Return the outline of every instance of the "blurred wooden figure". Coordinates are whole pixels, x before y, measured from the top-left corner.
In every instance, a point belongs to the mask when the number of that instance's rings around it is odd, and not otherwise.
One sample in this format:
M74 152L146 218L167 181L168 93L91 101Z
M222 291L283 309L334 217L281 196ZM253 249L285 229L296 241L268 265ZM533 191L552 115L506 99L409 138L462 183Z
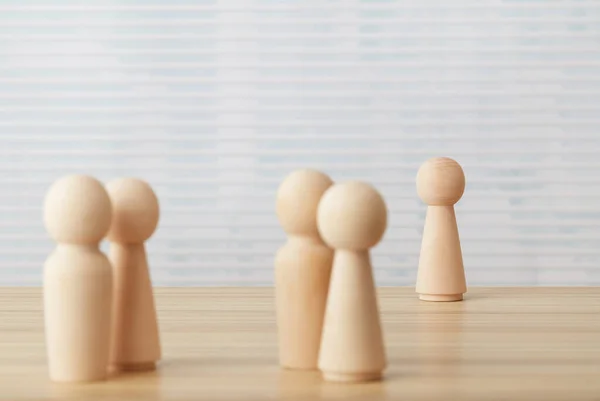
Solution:
M467 289L460 242L454 206L462 197L465 187L465 176L460 164L449 158L441 157L428 160L421 167L417 175L417 191L421 199L428 204L419 262L416 290L421 300L442 302L461 301Z
M317 230L317 208L322 195L334 182L326 175L315 170L305 169L293 172L284 179L277 192L276 211L279 222L288 235L288 242L276 252L275 265L276 302L280 365L285 368L294 369L317 369L317 363L328 289L333 258L333 250L324 244Z
M111 202L102 184L90 176L74 175L59 179L50 188L44 201L44 224L49 234L57 243L57 247L44 264L44 315L47 352L50 379L57 382L86 382L106 379L109 355L112 293L112 270L109 260L99 249L99 243L108 232L111 222Z
M113 370L122 371L132 371L153 370L161 356L160 338L152 286L144 243L155 232L159 219L159 204L156 195L146 182L132 178L121 178L108 183L106 187L113 205L113 218L108 237L110 244L109 258L113 266L114 276L114 303L110 365Z
M319 359L319 366L325 380L341 382L361 382L381 379L387 364L376 291L373 276L369 250L380 241L387 227L387 208L381 195L369 184L355 181L335 185L324 194L318 208L318 228L325 242L335 249L335 253Z

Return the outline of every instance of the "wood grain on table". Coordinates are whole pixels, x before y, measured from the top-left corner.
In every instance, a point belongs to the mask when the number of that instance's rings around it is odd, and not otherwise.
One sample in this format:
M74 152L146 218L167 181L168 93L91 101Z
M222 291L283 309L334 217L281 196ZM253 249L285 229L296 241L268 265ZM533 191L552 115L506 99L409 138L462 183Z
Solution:
M471 288L462 303L430 303L419 301L412 288L380 288L379 297L389 365L384 382L346 385L321 382L319 372L282 371L277 364L277 344L272 288L155 288L164 358L156 372L118 376L101 383L71 385L50 383L47 376L40 288L0 288L0 400L34 400L63 399L86 400L311 400L315 399L364 400L392 399L403 400L600 400L600 288Z

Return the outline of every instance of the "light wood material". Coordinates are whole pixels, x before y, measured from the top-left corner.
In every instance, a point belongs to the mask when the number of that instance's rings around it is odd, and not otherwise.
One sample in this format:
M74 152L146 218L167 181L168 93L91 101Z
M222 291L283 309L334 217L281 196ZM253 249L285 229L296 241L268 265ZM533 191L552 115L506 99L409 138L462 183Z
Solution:
M62 178L55 182L48 191L44 204L44 223L49 234L58 244L44 264L44 297L46 348L48 357L48 372L51 379L58 382L84 382L106 379L109 350L113 279L111 266L108 259L99 249L99 243L109 230L112 210L109 198L101 183L92 177L77 175Z
M322 197L318 210L318 228L325 242L335 249L332 275L326 309L318 366L327 381L356 383L380 379L386 366L386 358L369 250L381 240L387 225L387 207L381 195L369 184L357 181L333 185Z
M113 243L110 247L109 257L113 266L114 276L114 301L110 364L111 369L124 370L150 370L155 368L155 364L161 357L160 338L153 294L145 250L143 244L123 244Z
M334 268L331 281L330 294L328 300L319 361L319 367L323 373L325 380L345 382L360 382L380 379L386 366L386 358L375 289L368 251L356 252L337 250L334 259Z
M155 368L155 364L161 357L160 338L152 286L144 242L149 239L156 229L159 219L159 204L156 195L146 182L133 178L121 178L110 182L106 186L113 208L113 218L108 238L111 242L109 256L114 272L114 303L111 339L110 369L120 371L136 371L151 370Z
M140 400L311 400L323 399L356 401L393 400L430 401L449 400L472 401L500 400L523 401L597 401L600 390L600 288L470 288L464 302L450 303L419 302L412 288L382 288L378 290L389 363L383 381L352 385L324 382L317 371L290 371L279 368L273 288L204 288L155 289L158 313L161 324L164 356L156 371L122 374L107 381L87 384L58 384L48 381L43 329L42 289L20 289L0 288L0 400L23 401L58 400L90 400L117 401Z
M467 291L466 280L458 231L454 208L450 206L429 206L427 210L418 269L416 291L419 295L421 300L442 302L447 301L458 301L463 299L463 294Z
M316 170L303 169L294 171L284 179L278 190L276 200L276 210L278 219L288 237L287 242L278 251L275 258L275 277L279 356L281 366L290 369L316 369L320 345L326 303L333 260L333 250L325 245L320 236L317 227L317 208L322 195L333 183L328 176Z
M465 190L465 177L461 166L455 161L449 158L441 157L428 160L420 168L417 177L417 191L422 200L428 205L426 219L422 239L416 286L416 291L422 301L443 302L461 301L467 289L459 233L454 208L454 204L459 201Z

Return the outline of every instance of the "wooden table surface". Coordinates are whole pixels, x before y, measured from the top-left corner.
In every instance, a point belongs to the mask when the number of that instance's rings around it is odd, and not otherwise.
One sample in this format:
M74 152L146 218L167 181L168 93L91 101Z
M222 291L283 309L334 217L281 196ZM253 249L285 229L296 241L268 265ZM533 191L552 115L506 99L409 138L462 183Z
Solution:
M277 351L272 288L204 288L156 289L164 358L156 372L122 375L100 383L72 385L51 383L47 377L40 289L0 288L0 400L39 400L60 399L91 400L298 400L335 399L351 401L388 399L407 400L545 400L600 400L600 288L471 288L463 303L428 303L419 301L411 288L383 288L379 290L383 325L389 364L384 381L357 385L322 383L318 372L297 372L280 370L277 365Z

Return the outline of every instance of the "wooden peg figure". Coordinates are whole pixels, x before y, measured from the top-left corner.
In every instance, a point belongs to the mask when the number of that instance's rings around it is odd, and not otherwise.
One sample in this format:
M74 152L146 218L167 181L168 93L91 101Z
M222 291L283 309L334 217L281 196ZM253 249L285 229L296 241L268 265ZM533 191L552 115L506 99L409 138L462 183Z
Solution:
M355 181L335 185L324 194L318 208L318 227L324 241L335 249L334 259L319 359L319 367L325 380L341 382L361 382L381 379L387 364L376 291L373 276L369 250L381 240L387 225L387 208L381 195L371 186L365 183Z
M416 291L419 295L421 300L442 302L461 301L464 294L467 290L461 248L454 207L463 195L465 187L465 176L460 164L449 158L441 157L428 160L421 167L417 175L417 191L421 199L428 205L422 242L417 278Z
M56 382L86 382L106 379L109 355L112 293L112 270L109 260L99 249L99 243L109 230L111 219L111 202L102 184L90 176L74 175L59 179L50 188L44 201L44 223L47 231L58 244L44 264L44 318L47 353L50 379Z
M277 252L275 260L275 272L276 302L280 366L290 369L317 369L318 356L333 257L333 250L326 246L319 235L317 227L317 208L322 195L334 182L326 175L316 170L304 169L293 172L284 179L277 192L276 211L279 222L288 235L287 243Z
M161 350L157 318L151 281L144 242L155 232L159 219L159 204L156 195L146 182L132 178L121 178L108 183L106 187L113 206L113 216L112 223L108 236L110 243L109 257L113 266L114 274L114 304L111 351L111 369L118 371L138 371L155 369L156 363L161 357Z

